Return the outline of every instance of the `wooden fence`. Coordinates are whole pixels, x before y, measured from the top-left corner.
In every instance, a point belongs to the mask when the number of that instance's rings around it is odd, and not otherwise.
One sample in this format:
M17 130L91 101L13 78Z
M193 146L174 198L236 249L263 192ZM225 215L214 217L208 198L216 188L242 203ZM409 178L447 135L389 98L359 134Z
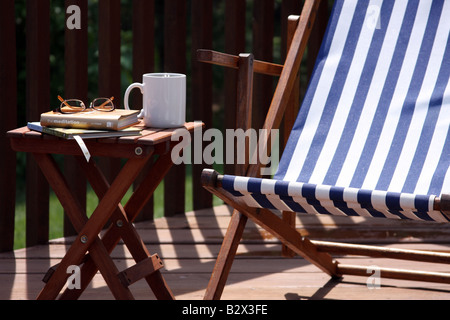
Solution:
M155 52L162 52L162 71L186 73L191 84L187 100L189 121L202 120L208 128L214 127L212 104L219 104L225 128L234 128L236 117L234 107L236 103L235 86L236 74L234 70L226 70L196 61L196 51L200 48L219 50L233 55L250 51L254 53L255 59L273 61L275 51L282 63L286 52L286 32L287 16L300 14L303 0L260 0L256 1L236 0L167 0L163 1L147 0L126 1L131 7L132 35L132 69L133 81L141 81L143 73L155 71ZM0 158L0 252L13 250L16 188L16 167L17 155L12 151L5 135L6 131L26 124L18 120L20 114L25 114L25 121L36 121L41 113L49 110L53 100L50 96L50 44L52 40L50 26L51 15L55 13L50 0L26 0L26 52L18 52L16 40L16 9L14 0L1 0L0 5L0 97L1 104L0 127L0 149L4 155ZM121 85L121 11L125 1L115 0L97 0L98 20L98 96L109 95L123 97ZM88 95L88 53L88 0L65 0L65 7L76 5L81 9L81 29L66 29L64 35L64 95L87 101ZM26 246L46 243L49 238L49 186L32 158L27 158L26 167ZM165 179L164 213L168 216L184 212L186 166L174 166ZM254 129L261 125L270 102L274 84L273 79L267 76L254 76ZM63 169L81 203L86 204L86 181L72 158L66 157L63 161ZM199 182L202 165L192 165L193 187L193 209L212 207L212 196L204 191ZM312 34L308 52L309 62L305 64L310 70L312 58L317 51L326 21L328 2L323 0L317 24ZM116 173L121 162L101 159L101 166L110 179ZM17 86L18 66L26 64L26 87L23 91ZM220 88L213 87L215 67L222 70L224 86ZM215 24L223 24L223 38L213 39L213 28ZM153 219L153 203L141 213L142 219ZM162 21L164 34L155 34L155 20ZM224 8L222 15L213 14L216 5ZM73 232L68 225L65 229L66 236ZM24 106L17 103L25 95ZM156 43L159 36L163 36L162 44ZM156 4L164 9L155 12ZM232 168L225 166L225 171L230 172Z

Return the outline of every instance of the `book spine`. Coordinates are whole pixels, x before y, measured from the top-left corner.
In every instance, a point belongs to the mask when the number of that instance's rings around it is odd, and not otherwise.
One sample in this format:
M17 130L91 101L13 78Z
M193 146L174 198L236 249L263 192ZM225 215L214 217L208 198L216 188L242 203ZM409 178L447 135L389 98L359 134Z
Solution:
M61 138L68 139L70 138L70 135L66 134L67 133L60 132L56 130L52 130L52 129L47 127L43 127L42 130L43 133L45 133L56 136Z
M58 127L65 128L90 129L111 130L117 130L117 122L113 121L108 121L110 120L104 122L97 119L85 119L85 120L66 118L62 119L60 118L50 117L45 115L41 115L40 122L42 126Z

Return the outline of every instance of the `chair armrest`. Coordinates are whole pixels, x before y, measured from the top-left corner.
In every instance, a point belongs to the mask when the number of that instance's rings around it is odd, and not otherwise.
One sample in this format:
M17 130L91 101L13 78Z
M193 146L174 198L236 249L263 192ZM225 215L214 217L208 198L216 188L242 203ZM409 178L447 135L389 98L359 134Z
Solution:
M239 68L239 56L228 54L223 53L211 50L201 49L197 49L197 59L198 61L232 68L237 69ZM283 67L282 65L266 62L258 60L254 60L253 68L255 73L258 73L275 76L279 76L281 74Z
M203 169L201 176L201 184L205 187L211 187L213 188L218 187L218 182L221 182L221 177L218 172L212 169Z

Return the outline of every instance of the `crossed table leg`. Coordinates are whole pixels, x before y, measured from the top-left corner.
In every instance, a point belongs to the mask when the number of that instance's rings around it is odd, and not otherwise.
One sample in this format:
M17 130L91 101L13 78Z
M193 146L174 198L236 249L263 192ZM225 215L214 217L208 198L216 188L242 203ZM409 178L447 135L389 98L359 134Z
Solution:
M127 286L144 277L158 299L174 299L173 295L163 278L159 270L162 266L162 262L157 255L150 255L132 224L137 215L172 165L170 158L170 151L160 156L137 189L124 207L119 203L125 194L152 155L151 153L139 158L129 158L114 181L110 186L93 160L88 163L80 156L76 156L94 190L101 200L89 220L76 199L72 195L65 179L51 155L44 153L34 153L34 157L65 210L78 235L62 260L52 271L43 290L39 294L38 299L56 299L68 278L67 270L69 266L82 264L80 277L81 283L81 289L68 289L61 295L61 299L71 299L78 298L90 282L98 269L104 278L113 295L117 299L134 299ZM121 238L137 263L120 273L109 255ZM110 218L112 223L101 239L97 236Z

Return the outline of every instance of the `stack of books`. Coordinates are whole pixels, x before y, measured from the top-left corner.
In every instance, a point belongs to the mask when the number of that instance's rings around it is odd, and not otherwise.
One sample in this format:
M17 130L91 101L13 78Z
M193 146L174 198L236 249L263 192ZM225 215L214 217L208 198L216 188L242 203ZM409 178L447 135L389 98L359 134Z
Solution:
M137 110L116 109L110 112L98 111L96 110L70 114L66 114L52 111L41 114L40 122L29 122L27 126L31 130L37 131L57 136L66 139L74 139L74 136L79 136L84 139L91 138L100 138L139 135L142 128L133 126L139 123L137 116L140 111Z

